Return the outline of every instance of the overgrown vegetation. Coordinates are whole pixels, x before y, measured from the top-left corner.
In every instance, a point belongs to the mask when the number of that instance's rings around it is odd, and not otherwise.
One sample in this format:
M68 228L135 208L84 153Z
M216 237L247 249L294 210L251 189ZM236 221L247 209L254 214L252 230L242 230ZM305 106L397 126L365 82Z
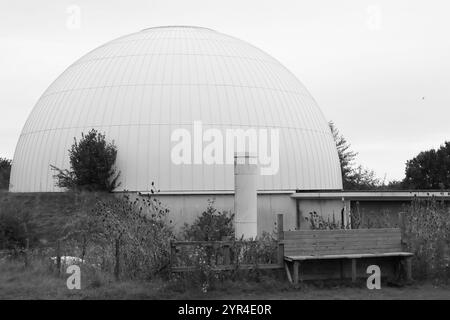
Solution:
M314 211L309 213L309 217L305 217L305 220L310 223L309 224L311 230L327 230L344 229L348 227L349 226L345 226L339 221L341 220L336 220L335 216L333 213L331 221L329 217L326 219L317 213L317 212Z
M199 215L191 225L185 223L182 230L182 238L186 240L197 241L218 241L226 239L234 239L234 226L233 222L234 218L234 214L226 211L218 211L214 206L214 200L208 200L208 204L206 210Z
M80 197L79 209L66 217L51 216L46 222L44 217L29 217L27 213L19 210L0 210L0 250L8 250L10 256L25 260L33 252L40 252L46 255L47 260L57 255L78 257L88 265L95 266L104 273L118 277L146 279L167 275L167 269L169 262L169 242L173 237L172 225L168 217L168 209L157 199L151 195L126 194L118 195L98 194L97 200L90 199L95 196L88 192Z
M450 279L450 213L444 202L438 201L434 197L424 200L415 198L410 206L405 213L405 233L408 248L415 254L413 266L416 277L425 278L430 278L435 280L448 282Z
M117 153L117 149L113 142L108 143L104 134L93 129L86 134L82 133L82 137L79 142L74 137L74 143L69 151L70 170L58 168L52 164L51 169L57 172L54 176L56 180L56 186L70 190L105 191L112 191L121 184L117 183L121 172L116 172L115 164Z
M11 170L11 160L9 159L4 158L0 158L0 190L7 190L9 187L10 176Z
M174 266L192 267L192 271L175 275L172 282L183 288L195 286L205 292L221 285L225 279L237 280L246 278L251 280L260 281L262 277L267 277L267 271L258 270L257 266L263 264L277 264L277 243L274 235L266 232L256 239L251 240L235 239L234 228L234 214L226 211L218 211L214 206L214 200L209 200L206 210L190 225L185 224L181 233L181 239L189 241L217 241L208 245L187 245L179 247L176 261ZM251 265L256 268L252 270L240 270L241 265ZM220 269L228 265L226 270Z

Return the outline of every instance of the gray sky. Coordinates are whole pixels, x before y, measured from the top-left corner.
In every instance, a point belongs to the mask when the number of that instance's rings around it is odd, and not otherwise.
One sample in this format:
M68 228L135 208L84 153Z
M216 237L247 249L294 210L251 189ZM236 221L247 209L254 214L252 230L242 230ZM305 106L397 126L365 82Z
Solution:
M89 51L117 37L149 27L161 25L194 25L208 27L251 43L275 57L295 74L306 86L317 101L328 120L333 120L359 154L357 162L374 170L380 178L397 179L404 177L404 162L423 150L439 147L446 139L450 140L450 18L450 3L444 0L416 1L374 1L356 0L342 1L324 0L308 1L224 0L220 1L204 0L170 0L86 1L44 0L36 1L14 0L0 0L0 157L12 158L21 129L37 100L50 83L73 62ZM80 25L76 24L76 8L80 9Z

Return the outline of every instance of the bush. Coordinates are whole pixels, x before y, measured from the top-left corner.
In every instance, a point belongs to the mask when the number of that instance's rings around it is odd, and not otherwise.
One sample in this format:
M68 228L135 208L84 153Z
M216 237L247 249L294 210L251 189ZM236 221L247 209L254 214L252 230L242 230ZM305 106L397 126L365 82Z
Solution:
M219 241L226 240L226 243L218 244L182 246L178 248L176 266L186 266L193 267L192 271L177 275L172 279L176 284L184 288L196 288L204 292L215 288L226 279L250 278L255 279L260 279L260 270L257 270L257 265L275 263L277 262L277 244L273 235L266 233L254 240L236 240L234 230L234 214L227 212L220 212L214 208L214 201L209 200L207 208L191 225L185 224L182 231L183 239L190 241ZM217 270L217 266L225 264L225 245L229 246L229 259L232 266L231 270ZM255 265L256 270L240 270L239 265Z
M34 225L31 215L29 211L18 212L15 208L2 208L0 211L0 250L13 250L15 251L27 248L38 242L35 223Z
M184 224L182 231L184 239L192 241L219 241L225 238L232 239L234 238L234 227L233 222L234 218L234 214L225 211L219 212L214 206L214 200L208 200L208 205L206 210L199 216L196 219L192 225Z
M170 250L169 241L174 238L172 228L167 217L169 210L157 199L149 195L125 195L105 201L100 199L93 210L94 223L101 228L95 235L94 243L100 244L103 251L103 264L109 260L109 265L113 267L116 254L116 241L119 245L119 255L121 274L127 277L148 279L153 277L168 268ZM92 225L86 222L86 226ZM90 232L88 227L86 234Z
M405 214L405 233L408 249L415 254L413 266L415 276L421 278L428 278L446 281L450 280L450 215L449 210L443 201L438 201L433 197L429 199L423 200L415 198Z
M76 139L69 152L71 170L63 170L51 165L52 170L58 172L53 176L57 179L56 186L62 188L66 188L70 190L107 191L112 191L119 186L118 181L121 172L116 173L115 164L117 153L117 149L114 143L107 143L104 135L93 129L86 134L82 133L82 137L79 143Z
M10 176L11 170L11 160L4 158L0 158L0 190L5 189L7 190L9 187Z

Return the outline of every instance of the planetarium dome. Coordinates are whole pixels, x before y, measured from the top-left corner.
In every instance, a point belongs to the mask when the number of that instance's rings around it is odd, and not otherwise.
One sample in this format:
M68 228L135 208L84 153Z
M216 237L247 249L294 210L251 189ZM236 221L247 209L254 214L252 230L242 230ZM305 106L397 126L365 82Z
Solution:
M88 53L65 70L42 95L24 125L14 154L10 186L11 192L36 192L61 191L55 184L50 164L66 170L69 166L68 150L76 137L94 128L106 134L107 140L114 140L118 150L116 165L121 172L121 184L117 191L149 191L153 180L160 190L167 193L216 193L233 191L233 166L224 164L176 164L171 161L172 132L180 128L192 131L195 122L201 122L204 129L211 128L222 130L233 128L279 129L279 169L276 174L260 176L259 191L290 191L298 189L341 189L342 185L339 161L335 145L326 120L311 95L292 73L272 57L248 43L210 29L197 27L174 26L151 28L113 40Z

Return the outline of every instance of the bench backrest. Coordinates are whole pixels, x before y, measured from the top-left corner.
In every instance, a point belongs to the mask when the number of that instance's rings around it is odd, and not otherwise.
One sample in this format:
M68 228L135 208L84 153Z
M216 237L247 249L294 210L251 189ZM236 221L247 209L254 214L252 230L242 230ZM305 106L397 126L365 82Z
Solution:
M284 256L311 255L317 256L322 255L350 254L402 252L401 237L401 231L397 228L385 228L381 229L364 229L342 230L310 230L284 231Z

